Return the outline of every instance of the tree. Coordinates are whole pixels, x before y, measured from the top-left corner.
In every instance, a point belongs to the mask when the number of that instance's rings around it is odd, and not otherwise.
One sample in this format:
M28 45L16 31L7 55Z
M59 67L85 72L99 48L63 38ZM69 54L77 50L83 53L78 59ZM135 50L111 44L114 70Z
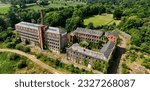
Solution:
M78 11L78 9L73 12L73 17L83 17L83 12L79 9Z
M78 27L82 27L83 25L83 20L79 17L74 17L70 18L66 20L66 26L67 32L70 32L74 30Z
M0 31L1 31L6 28L6 23L3 18L0 17Z
M142 50L148 53L150 53L150 45L149 47L150 43L146 42L145 42L143 43L142 43L140 47L141 47Z
M94 27L93 23L90 22L87 26L88 29L93 29Z
M87 48L88 48L89 44L89 43L85 41L82 41L78 44L80 44L80 46Z
M19 55L14 53L11 53L8 55L10 60L18 61L20 58L20 56Z
M85 57L83 60L83 65L88 66L89 62Z
M41 5L39 6L43 5L42 6L50 4L48 2L48 0L37 0L36 4L37 2L37 5Z
M115 9L115 10L113 14L113 18L117 20L120 20L123 14L123 13L124 12L119 9Z
M107 63L104 62L100 60L94 60L92 67L93 69L98 70L102 72L105 72L107 69Z
M126 17L122 18L121 22L119 26L121 27L123 31L127 31L133 28L136 28L137 30L137 28L142 26L143 24L142 19L137 16L129 16L131 17Z
M25 61L20 61L18 65L18 68L21 69L27 67L27 62Z
M16 25L20 20L16 13L18 13L18 7L16 6L11 6L9 11L7 15L7 23L8 23L10 27L15 27L15 23Z
M45 23L48 25L54 26L54 27L63 25L64 24L64 20L62 14L58 12L53 12L55 13L49 13L49 15L47 15L45 19Z

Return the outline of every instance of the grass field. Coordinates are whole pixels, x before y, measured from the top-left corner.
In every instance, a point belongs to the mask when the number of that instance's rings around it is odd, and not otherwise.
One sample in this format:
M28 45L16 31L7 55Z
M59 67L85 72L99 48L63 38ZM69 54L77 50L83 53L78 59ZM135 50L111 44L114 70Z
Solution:
M36 3L30 4L26 4L28 10L29 9L33 9L37 11L37 10L51 8L49 7L56 8L63 7L74 6L81 5L85 5L85 3L75 2L64 2L58 1L54 3L50 3L49 5L43 6L39 7L41 6L36 5ZM0 14L7 14L8 10L9 10L10 4L1 4L0 2Z
M0 14L6 14L8 12L10 5L8 4L0 4Z
M42 69L35 64L33 63L28 59L22 56L15 54L20 57L15 60L11 59L10 60L10 55L14 55L14 53L4 52L0 52L0 74L12 74L16 73L20 74L18 73L25 74L33 74L37 73L35 74L44 73L50 73L48 72L44 69ZM26 61L27 65L27 67L22 68L18 68L18 66L21 62L22 61Z
M115 20L113 19L113 15L111 14L105 14L101 15L96 15L92 17L90 17L84 20L84 25L88 25L89 23L93 23L94 27L101 26L102 25L113 24L115 22L117 24L119 24L120 21L119 20Z
M64 3L59 2L57 3L51 3L48 5L39 7L41 6L34 4L27 4L27 9L31 9L38 10L43 9L54 8L67 7L71 6L84 5L84 3L73 2L69 2L64 4Z

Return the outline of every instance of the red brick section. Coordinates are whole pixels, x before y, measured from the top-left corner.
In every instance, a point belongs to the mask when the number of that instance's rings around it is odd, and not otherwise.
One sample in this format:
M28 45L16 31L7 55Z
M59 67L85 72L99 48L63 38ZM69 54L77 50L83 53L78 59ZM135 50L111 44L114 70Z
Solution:
M111 42L116 43L117 39L114 35L108 35L107 37L109 41L113 41Z
M38 27L39 37L39 43L42 50L43 50L43 45L44 41L43 34L45 30L45 26L43 25L42 25Z

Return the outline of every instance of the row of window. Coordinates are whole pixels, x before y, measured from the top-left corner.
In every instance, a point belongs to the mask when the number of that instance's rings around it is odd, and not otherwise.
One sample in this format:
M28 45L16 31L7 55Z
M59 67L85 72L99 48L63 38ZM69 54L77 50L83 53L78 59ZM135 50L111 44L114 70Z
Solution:
M38 43L38 40L27 38L29 37L22 36L20 37L24 40L25 39L27 39L36 43Z
M36 37L38 37L38 35L34 33L25 32L21 31L17 31L20 33L18 34L24 35L28 35Z
M100 40L98 39L93 39L87 38L79 37L79 40L86 40L94 42L98 42Z
M55 37L59 38L60 36L61 35L57 34L47 32L47 36L51 37Z
M16 26L16 27L17 30L21 30L30 32L37 33L37 30L33 29L20 26Z
M48 48L54 50L58 50L59 48L59 47L51 45L48 45Z
M48 42L49 41L59 42L59 39L53 38L46 38Z
M85 34L77 34L77 36L87 37L98 38L101 36L96 36Z
M28 39L36 41L38 41L38 38L32 37L25 35L21 34L23 35L19 35L21 36L22 39L22 37Z
M59 44L57 43L52 42L48 42L48 45L55 45L59 46Z

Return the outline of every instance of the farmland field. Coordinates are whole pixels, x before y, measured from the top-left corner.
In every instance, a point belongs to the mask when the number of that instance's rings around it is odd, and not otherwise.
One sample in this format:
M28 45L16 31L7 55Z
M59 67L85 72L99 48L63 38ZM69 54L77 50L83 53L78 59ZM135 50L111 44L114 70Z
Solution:
M119 24L120 21L119 20L115 20L113 19L113 15L111 14L104 14L102 15L96 15L92 17L90 17L84 20L84 25L88 25L89 23L93 23L94 27L101 26L102 25L113 24L114 23Z

